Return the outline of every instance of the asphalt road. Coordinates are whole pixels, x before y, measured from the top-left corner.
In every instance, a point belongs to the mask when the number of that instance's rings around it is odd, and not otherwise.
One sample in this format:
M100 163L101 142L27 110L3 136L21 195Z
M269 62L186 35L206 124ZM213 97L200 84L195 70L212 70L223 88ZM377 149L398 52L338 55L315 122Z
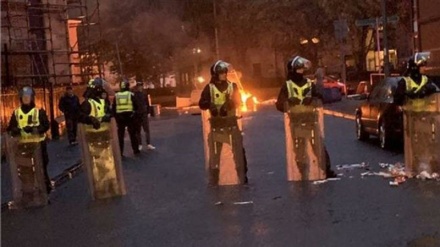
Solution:
M80 175L51 194L51 205L44 208L21 211L7 211L2 213L2 246L440 246L440 182L431 182L411 180L398 187L390 187L387 180L380 177L361 178L362 169L336 171L343 174L340 180L317 185L307 182L286 182L283 116L270 107L245 115L245 145L249 166L249 186L237 187L208 188L205 179L201 124L199 116L184 115L159 119L151 122L154 143L158 149L153 152L144 153L139 157L130 156L123 161L124 171L128 194L124 197L101 201L91 201L85 174ZM355 140L353 121L327 116L325 122L327 147L332 160L332 166L365 162L374 170L379 171L378 162L403 162L403 153L380 150L374 140L364 143ZM253 202L239 206L233 202Z

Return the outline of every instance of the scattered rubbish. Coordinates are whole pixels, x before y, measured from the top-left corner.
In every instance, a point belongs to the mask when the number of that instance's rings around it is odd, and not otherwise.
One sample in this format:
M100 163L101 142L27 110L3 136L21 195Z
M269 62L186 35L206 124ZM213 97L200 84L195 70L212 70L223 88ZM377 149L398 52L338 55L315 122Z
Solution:
M253 204L253 201L244 201L242 202L235 202L232 204L236 205L240 205Z
M400 184L394 181L391 181L389 182L390 186L397 186Z
M439 178L439 174L438 173L434 173L430 174L426 171L423 171L415 177L418 179L425 180L437 179Z
M403 176L399 177L397 177L393 180L395 181L391 181L389 182L390 186L397 186L405 182L406 180L407 179Z
M327 182L330 181L338 181L342 179L340 178L327 178L329 179L322 180L318 180L313 182L314 185L322 184Z
M219 201L214 204L216 206L223 205L223 202Z
M342 173L337 174L338 177L341 177L345 175Z
M351 169L358 168L368 168L368 164L367 164L364 162L363 162L359 164L352 164L338 165L336 166L337 170Z
M275 200L280 199L283 197L279 196L277 196L271 199Z
M393 164L385 163L379 163L379 166L382 168L388 168L389 166L393 166Z

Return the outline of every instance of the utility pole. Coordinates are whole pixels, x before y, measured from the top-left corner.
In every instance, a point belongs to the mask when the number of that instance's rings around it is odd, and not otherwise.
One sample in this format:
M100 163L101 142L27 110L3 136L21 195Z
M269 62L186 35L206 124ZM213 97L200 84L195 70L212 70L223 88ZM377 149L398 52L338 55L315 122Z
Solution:
M213 6L214 18L214 22L215 40L215 45L216 59L218 60L220 59L219 50L219 43L218 32L217 21L216 15L217 17L216 0L213 0Z
M384 70L385 78L389 77L390 73L389 66L389 55L387 37L387 27L388 21L386 7L386 0L382 0L381 2L382 6L381 6L383 21L383 36L384 56Z

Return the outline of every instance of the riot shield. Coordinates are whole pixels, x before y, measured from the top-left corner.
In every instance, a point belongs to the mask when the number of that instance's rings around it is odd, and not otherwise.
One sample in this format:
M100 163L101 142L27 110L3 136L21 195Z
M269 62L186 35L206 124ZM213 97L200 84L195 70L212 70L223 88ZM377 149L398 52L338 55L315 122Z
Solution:
M96 130L90 125L83 124L79 124L79 133L83 164L87 172L90 188L91 195L93 199L100 199L124 195L126 194L126 190L122 170L122 165L120 151L117 137L115 120L112 118L111 123L101 123L100 129Z
M208 110L202 112L203 133L205 152L205 166L209 179L209 183L212 185L230 185L243 184L245 181L245 162L242 133L239 128L236 116L230 117L211 117Z
M320 100L315 100L309 105L297 105L289 107L288 111L284 114L286 142L287 176L289 181L299 181L304 180L309 181L325 179L326 178L325 167L326 162L325 155L324 140L323 113L322 104Z
M440 173L440 93L437 93L423 99L409 99L403 107L404 113L404 147L406 171L410 177L414 176L424 171L431 173Z
M26 208L31 207L44 206L48 204L48 197L44 173L44 167L41 146L40 142L26 142L24 143L20 142L20 138L15 138L7 135L6 141L7 157L7 161L10 166L12 178L13 202L10 206L13 208Z

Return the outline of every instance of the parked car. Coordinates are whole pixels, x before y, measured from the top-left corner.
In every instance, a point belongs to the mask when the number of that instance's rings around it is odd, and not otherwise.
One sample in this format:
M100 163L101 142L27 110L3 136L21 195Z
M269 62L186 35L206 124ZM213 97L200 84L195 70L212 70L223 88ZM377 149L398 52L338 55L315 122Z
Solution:
M345 95L346 93L345 84L340 81L341 80L336 77L332 76L324 76L324 81L323 79L324 87L325 88L336 88L340 91L341 95Z
M403 112L401 106L394 103L394 98L393 96L399 81L403 77L390 77L380 82L374 86L366 101L361 106L357 108L355 113L356 131L357 139L362 141L368 139L370 135L378 136L380 141L380 147L384 149L388 148L396 141L403 141Z

